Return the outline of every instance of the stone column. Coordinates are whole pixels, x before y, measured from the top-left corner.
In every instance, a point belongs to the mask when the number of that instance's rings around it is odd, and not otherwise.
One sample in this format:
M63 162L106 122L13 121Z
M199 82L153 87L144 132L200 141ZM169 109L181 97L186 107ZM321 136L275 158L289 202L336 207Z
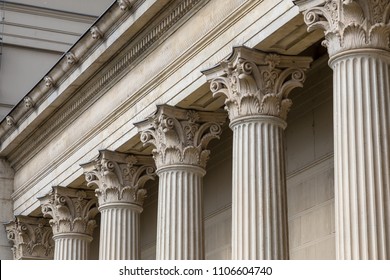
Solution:
M157 239L157 259L167 259L190 260L204 259L203 198L202 184L207 162L210 152L207 148L209 141L215 138L219 138L221 131L221 124L225 122L226 117L224 113L197 112L164 105L158 107L157 112L150 118L142 122L135 124L141 133L141 141L145 144L151 144L155 147L153 153L157 168L159 179Z
M335 178L336 251L337 259L390 259L390 253L390 135L389 131L390 117L390 76L389 72L390 58L389 36L390 32L390 0L363 0L355 1L327 0L314 7L310 7L304 14L305 21L309 27L309 31L318 28L325 30L325 39L323 43L327 48L330 58L329 63L334 73L334 138Z
M213 68L203 72L211 83L211 90L214 95L222 94L226 97L225 108L229 112L230 126L233 131L232 228L232 259L289 259L287 213L284 131L286 127L286 117L292 103L288 96L291 90L296 87L301 87L304 80L304 72L309 66L312 59L300 57L291 57L265 53L243 47L236 47L229 58Z
M0 223L6 223L14 218L13 211L13 202L11 196L13 192L14 172L12 168L8 162L5 158L0 158L0 219ZM10 243L7 239L7 234L4 229L0 231L0 259L3 260L12 259L12 255Z
M49 224L49 219L37 218L25 216L18 216L13 220L5 225L8 239L13 243L12 251L15 260L26 260L30 259L35 260L48 260L53 259L54 249L54 245L52 229Z
M41 203L42 210L44 217L53 218L49 221L53 231L53 238L55 242L54 260L86 260L89 256L89 250L92 237L93 231L96 226L96 222L94 218L98 212L96 205L97 201L94 192L56 186L52 190L48 195L39 199Z
M134 155L106 150L101 150L97 159L89 163L81 165L84 170L88 186L97 186L96 193L99 203L99 210L101 214L100 242L99 251L99 259L106 260L135 260L140 258L139 240L140 232L140 214L143 210L142 206L147 190L143 188L145 183L149 180L155 178L155 171L153 159L149 156Z

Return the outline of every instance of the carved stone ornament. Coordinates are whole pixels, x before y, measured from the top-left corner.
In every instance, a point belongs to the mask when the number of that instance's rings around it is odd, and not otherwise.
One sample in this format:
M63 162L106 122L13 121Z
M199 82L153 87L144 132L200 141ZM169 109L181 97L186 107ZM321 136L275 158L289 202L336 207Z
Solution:
M50 223L52 227L54 236L61 233L79 233L92 236L93 231L96 226L95 216L98 214L97 199L93 191L87 191L55 186L49 194L39 199L41 203L42 211L44 217L51 218Z
M231 121L250 116L263 115L278 117L285 120L292 103L288 96L292 89L298 87L302 87L305 77L304 71L309 68L312 59L306 57L288 56L265 53L244 47L235 47L230 57L223 61L218 65L202 72L211 83L210 88L214 96L222 94L226 97L225 102L225 108L228 112Z
M324 29L325 37L323 44L328 50L330 57L341 52L355 49L368 48L380 49L390 51L390 0L324 0L321 4L307 9L304 13L304 19L309 31L316 29Z
M103 34L102 33L97 26L92 26L94 27L91 27L90 31L93 39L96 40L97 40L103 37Z
M206 149L209 142L213 139L218 139L222 131L221 126L226 121L226 115L223 113L196 111L183 109L166 105L161 105L157 107L157 112L146 120L135 124L141 134L141 141L146 145L152 144L155 147L152 152L156 163L157 168L172 165L179 165L181 164L192 165L205 168L209 157L210 151Z
M54 245L52 229L49 224L48 219L23 216L17 216L14 220L7 224L5 226L8 239L13 242L12 252L13 250L14 259L53 259L54 251Z
M66 56L66 61L68 65L73 65L77 62L77 58L76 57L72 52L68 52L67 54L66 52L65 58Z
M13 117L11 116L7 116L6 118L6 122L8 126L14 126L15 125L15 121Z
M136 1L132 0L118 0L117 2L121 10L124 11L128 10L133 4Z
M26 108L32 108L34 105L34 103L31 97L27 96L23 99L24 101L24 105L25 103Z
M44 82L46 87L49 88L53 87L54 86L54 82L52 78L50 76L46 76L45 78L44 76Z
M89 186L98 187L95 191L98 198L100 207L106 204L120 202L137 204L142 207L146 194L145 183L149 180L154 180L155 176L154 160L149 156L145 156L122 153L105 150L101 150L97 159L85 164L80 165L84 170L86 180Z

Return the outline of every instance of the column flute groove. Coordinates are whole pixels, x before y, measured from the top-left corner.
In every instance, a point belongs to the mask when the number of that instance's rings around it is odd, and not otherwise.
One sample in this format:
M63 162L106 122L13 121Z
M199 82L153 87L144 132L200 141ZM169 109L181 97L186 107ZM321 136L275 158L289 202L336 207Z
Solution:
M252 120L248 123L238 123L233 126L234 133L240 140L234 142L233 150L237 160L233 162L233 194L242 194L242 196L234 196L232 203L238 205L233 210L233 228L238 228L238 233L233 232L233 239L235 243L232 254L239 259L274 259L284 255L288 257L287 230L287 211L279 206L286 203L285 182L285 173L278 168L284 161L283 133L284 121L279 125L262 121L255 122ZM268 162L267 168L258 167L256 162ZM250 153L247 148L251 146L260 148L253 149L254 153ZM263 139L255 135L267 135Z
M389 149L388 130L387 126L390 121L389 115L384 104L388 104L390 91L388 78L384 78L389 66L380 55L367 56L359 54L355 54L332 61L338 83L335 89L335 102L341 106L335 106L335 127L340 133L335 134L335 157L339 158L337 167L341 168L342 172L336 172L336 185L339 186L335 197L337 208L337 233L336 241L339 247L337 258L344 259L389 259L390 248L388 243L390 231L390 213L386 203L389 198L389 173L390 161L387 153ZM343 73L355 73L345 78ZM390 61L390 55L384 59ZM349 132L345 135L341 131Z

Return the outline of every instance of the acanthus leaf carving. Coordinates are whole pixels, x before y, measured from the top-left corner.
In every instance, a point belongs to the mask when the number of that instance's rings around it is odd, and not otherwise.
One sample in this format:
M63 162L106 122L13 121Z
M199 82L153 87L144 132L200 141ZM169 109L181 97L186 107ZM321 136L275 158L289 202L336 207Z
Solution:
M209 155L207 148L208 143L213 139L218 139L222 131L221 125L225 122L226 116L224 113L198 111L179 108L167 105L160 105L155 114L144 121L135 124L141 134L140 138L144 145L154 145L153 153L157 168L172 165L179 165L181 164L199 166L197 167L205 168Z
M155 171L153 159L148 156L136 155L105 150L100 150L98 158L88 163L81 165L84 170L86 180L89 187L97 187L95 191L99 201L99 205L102 206L111 203L121 202L130 203L142 206L146 195L146 190L144 186L147 181L155 179Z
M25 216L17 216L14 220L7 224L5 226L8 239L13 242L12 252L13 250L14 259L53 259L54 249L53 233L48 220L43 218L36 218Z
M390 24L389 20L390 8L390 2L386 0L327 0L320 5L307 9L304 13L304 19L308 27L309 32L316 29L320 29L324 30L325 38L323 44L328 50L330 57L342 52L362 48L369 48L380 49L390 51Z
M243 47L236 47L230 57L215 67L203 72L207 77L210 82L210 89L214 96L221 95L225 95L225 109L229 112L230 121L243 117L258 115L266 115L278 117L285 120L288 112L292 103L288 96L291 91L297 87L302 87L305 79L305 75L304 71L309 68L311 62L311 58L299 57L292 57L273 54L269 54Z
M52 226L54 235L62 233L79 233L92 236L93 231L96 226L95 216L98 214L97 201L93 191L89 191L55 186L49 194L39 199L41 203L42 212L45 218L51 218L49 223Z

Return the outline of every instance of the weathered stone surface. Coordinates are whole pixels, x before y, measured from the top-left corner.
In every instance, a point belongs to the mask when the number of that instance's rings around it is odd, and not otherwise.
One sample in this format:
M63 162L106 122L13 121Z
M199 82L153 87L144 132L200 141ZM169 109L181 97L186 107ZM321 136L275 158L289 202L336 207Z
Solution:
M13 242L12 251L15 259L19 260L24 259L53 259L54 253L54 243L52 230L48 219L23 216L17 216L14 220L5 225L8 239Z

